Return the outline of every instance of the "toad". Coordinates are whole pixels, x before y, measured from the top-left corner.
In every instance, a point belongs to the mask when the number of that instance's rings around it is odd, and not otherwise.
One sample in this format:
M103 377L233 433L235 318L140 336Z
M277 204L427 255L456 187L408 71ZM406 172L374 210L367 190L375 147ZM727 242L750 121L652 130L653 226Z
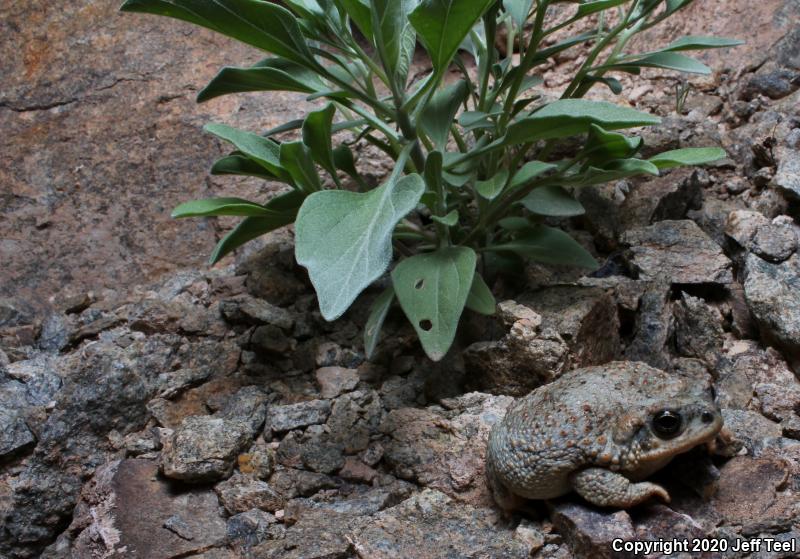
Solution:
M571 371L549 384L538 388L512 405L503 419L493 426L488 442L486 471L490 487L497 503L506 511L520 508L526 499L551 499L573 491L597 506L632 507L655 496L669 503L668 491L656 484L642 480L664 466L675 456L704 443L712 442L722 427L722 416L715 402L710 379L665 372L642 363L615 362Z

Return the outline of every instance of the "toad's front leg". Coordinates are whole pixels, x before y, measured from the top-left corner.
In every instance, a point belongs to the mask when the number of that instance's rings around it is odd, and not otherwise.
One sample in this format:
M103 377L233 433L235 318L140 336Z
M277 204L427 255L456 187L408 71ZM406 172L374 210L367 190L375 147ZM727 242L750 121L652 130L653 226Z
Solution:
M671 501L669 495L665 489L656 484L648 482L634 483L621 474L602 468L590 468L576 472L569 477L575 491L585 499L595 505L625 508L637 505L653 497L658 497L667 502Z

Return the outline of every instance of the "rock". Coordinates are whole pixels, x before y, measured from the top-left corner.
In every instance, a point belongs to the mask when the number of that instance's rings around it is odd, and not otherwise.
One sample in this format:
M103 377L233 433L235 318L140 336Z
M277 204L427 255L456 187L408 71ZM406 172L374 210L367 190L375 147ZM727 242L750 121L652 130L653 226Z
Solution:
M713 283L722 284L729 284L732 280L731 270L732 264L719 247L692 221L668 221L659 222L651 226L632 230L623 234L622 243L629 249L626 253L627 260L632 269L636 271L640 280L651 281L656 280L680 285Z
M269 406L265 423L265 433L274 432L283 432L318 424L324 423L327 419L331 412L331 405L329 400L312 400L301 403L273 406Z
M274 453L272 449L266 447L259 439L249 450L241 454L237 458L237 465L239 472L260 479L267 479L273 472L275 462Z
M332 474L341 469L344 465L344 446L331 439L330 435L323 433L313 435L301 443L300 455L302 462L306 469L316 472L326 474Z
M636 540L641 541L660 541L687 540L691 542L697 538L707 537L707 533L699 523L694 520L691 516L677 512L660 503L650 503L645 506L642 514L637 514L635 522ZM691 555L689 553L677 555L688 559Z
M719 246L725 247L729 242L725 232L728 217L731 212L744 209L747 207L739 197L725 200L709 197L704 202L700 209L688 212L687 216L693 221Z
M567 286L557 286L543 289L521 297L520 302L542 317L542 325L556 330L569 347L569 369L606 363L615 359L620 351L619 338L619 320L615 303L611 296L602 289Z
M703 200L702 189L709 184L708 173L703 170L678 169L664 176L646 180L634 184L630 190L620 208L620 217L622 221L622 230L649 225L659 221L685 219L689 210L701 208Z
M237 547L246 549L254 546L268 539L279 539L284 536L285 529L279 523L274 515L259 509L253 509L232 516L228 519L226 531L227 541Z
M514 539L525 545L528 549L528 556L532 556L545 546L545 537L532 521L523 518L517 527L514 534Z
M567 369L569 357L569 347L554 329L541 328L543 318L530 309L513 301L507 301L500 304L498 308L501 318L508 328L508 333L498 341L486 342L476 342L465 349L464 354L465 365L469 374L479 388L492 392L500 392L511 395L520 396L526 394L539 385L553 380Z
M754 392L759 401L761 413L766 417L775 421L782 422L797 416L797 410L800 410L800 383L794 383L794 385L782 385L771 383L759 383L754 386Z
M749 80L740 93L742 99L749 100L759 95L764 95L772 99L780 99L789 95L800 88L800 72L795 71L785 68L776 68L774 64L767 69L762 68L754 75Z
M752 454L757 446L765 439L780 437L782 433L781 426L758 413L745 410L723 409L722 411L725 428L732 433L734 443L739 443L746 448Z
M284 306L293 304L297 301L298 297L309 289L307 278L294 273L296 266L293 246L284 242L273 242L267 244L259 251L252 255L237 266L236 273L241 275L247 274L246 286L249 293L255 297L266 301L273 305Z
M381 431L387 435L382 444L385 450L383 460L396 476L445 493L456 500L478 506L492 506L493 501L489 493L483 472L488 434L493 424L501 419L513 399L506 396L493 396L477 393L471 393L457 398L445 400L441 403L448 408L447 418L439 411L432 408L425 409L409 408L391 411L381 425Z
M671 360L667 346L672 330L672 315L669 304L669 291L665 286L654 284L648 286L640 299L640 304L634 327L633 338L623 353L627 360L644 362L654 367L666 370L671 369Z
M249 428L252 438L262 429L265 421L267 406L266 402L267 396L257 386L247 386L242 388L228 398L224 406L215 415L224 419L239 421L245 423Z
M749 536L764 531L773 533L790 529L796 514L795 498L785 491L788 478L787 463L778 460L738 456L725 463L720 469L720 477L717 490L713 496L710 504L726 523L741 527L742 535Z
M613 540L631 541L636 537L630 516L624 511L609 512L590 509L582 505L571 503L560 503L552 507L551 515L554 525L562 535L570 549L576 557L609 558L618 557L612 549Z
M315 374L316 379L320 386L322 398L331 399L336 397L343 393L354 389L357 385L359 381L359 374L357 369L348 369L341 367L331 366L317 369Z
M290 499L300 496L308 497L326 489L335 489L339 486L336 480L328 475L289 468L280 468L275 471L269 480L269 484L286 499Z
M786 363L776 351L770 348L765 351L759 347L756 342L741 340L726 345L723 351L724 357L717 362L716 372L718 377L715 384L717 391L717 400L722 408L741 409L751 409L754 394L753 387L758 384L765 383L789 387L798 386L798 381Z
M264 325L256 328L253 332L250 342L256 349L270 354L279 355L285 355L292 351L296 348L296 340L288 337L279 327L272 325Z
M797 239L795 234L790 226L774 224L759 212L740 210L731 213L726 224L726 234L745 249L771 262L781 262L789 258L796 251Z
M215 485L214 490L219 498L220 502L228 513L232 515L254 509L259 509L272 512L282 509L284 505L284 499L268 483L237 473L230 478Z
M220 311L226 320L232 323L257 324L264 324L273 325L290 332L295 323L293 315L288 311L263 300L247 295L240 295L220 302Z
M24 417L25 412L24 401L24 385L14 380L0 384L0 461L19 453L34 444L36 440L33 434L26 424Z
M715 366L723 346L724 332L722 326L722 318L717 310L706 303L701 299L682 292L681 297L672 308L675 319L675 340L678 351L681 355L700 359L710 367Z
M441 550L441 554L433 551L434 556L471 557L490 557L498 559L527 558L531 547L513 537L513 532L497 529L498 517L488 509L475 508L454 501L439 491L427 489L394 507L380 512L353 533L353 546L358 555L375 559L391 559L399 557L413 559L431 556L432 550Z
M216 480L230 475L238 453L245 448L250 441L250 429L243 422L208 416L191 416L184 419L182 423L164 443L161 459L161 469L165 476L189 482L203 482Z
M350 559L353 555L352 533L356 527L364 521L359 515L337 513L329 509L310 509L297 521L282 532L280 539L268 540L252 548L246 556L261 559Z
M217 500L212 491L192 490L174 493L168 484L157 476L157 464L148 460L130 459L109 463L99 468L91 481L84 486L69 532L74 535L71 552L73 557L122 557L139 558L188 556L222 543L225 536L225 521L219 516Z
M777 170L772 180L772 184L788 197L795 199L800 198L800 150L785 148L778 150L778 165Z
M357 458L349 456L344 458L344 464L337 475L343 479L362 483L371 484L378 474L376 470Z
M343 395L334 400L331 413L326 423L326 429L330 434L331 440L341 444L345 453L352 454L366 449L370 443L370 438L377 432L384 413L384 403L378 392L374 391L358 391Z
M769 341L788 351L795 356L800 355L800 290L800 255L796 255L781 264L772 264L761 259L754 255L749 255L746 261L746 276L744 287L746 300L763 336Z

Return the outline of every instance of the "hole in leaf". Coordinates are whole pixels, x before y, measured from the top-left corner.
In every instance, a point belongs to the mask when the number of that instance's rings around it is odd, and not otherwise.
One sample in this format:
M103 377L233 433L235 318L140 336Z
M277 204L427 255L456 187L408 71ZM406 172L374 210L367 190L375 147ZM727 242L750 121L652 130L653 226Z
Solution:
M423 280L422 278L417 280L414 286L416 290L422 289L424 286L424 278Z
M419 322L419 327L426 332L431 330L433 326L432 322L428 319L424 319Z

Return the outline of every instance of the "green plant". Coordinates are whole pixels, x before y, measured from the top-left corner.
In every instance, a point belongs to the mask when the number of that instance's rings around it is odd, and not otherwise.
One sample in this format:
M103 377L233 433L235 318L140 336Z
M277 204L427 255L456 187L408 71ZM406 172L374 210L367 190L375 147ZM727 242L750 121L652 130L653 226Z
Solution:
M709 37L684 37L657 51L628 55L624 48L634 34L649 29L689 4L693 0L575 0L572 16L553 22L551 7L565 0L283 0L284 6L258 0L128 0L121 9L169 16L206 27L272 54L250 68L223 68L198 96L200 102L228 93L260 91L293 91L330 102L319 110L260 135L213 123L205 129L233 145L234 151L214 164L211 173L248 175L289 184L291 190L262 204L232 197L189 202L174 209L174 217L235 215L245 217L218 245L210 258L212 263L254 237L295 222L297 261L308 269L324 319L333 320L341 316L364 289L388 271L396 252L401 258L391 271L391 285L374 302L364 335L367 354L373 353L387 311L396 299L411 322L429 358L440 360L452 343L464 307L491 315L496 303L484 279L528 257L546 263L596 268L594 257L563 231L543 224L544 218L577 216L585 212L572 193L580 187L680 166L706 163L725 156L719 148L679 149L646 159L636 158L643 141L616 131L660 123L656 116L615 104L581 99L596 83L619 93L623 87L611 72L638 73L645 67L706 74L711 70L682 51L733 46L739 41ZM542 81L534 72L554 54L583 45L587 56L559 99L547 100L532 92ZM350 146L356 141L368 141L396 161L393 174L374 189L358 174ZM409 67L418 40L427 50L433 69L421 79L409 81ZM580 23L591 17L592 29L552 44L552 34ZM494 47L499 28L506 27L508 46L521 45L517 63L510 48L502 58ZM579 135L583 147L566 157L560 141ZM270 136L299 129L300 140L279 142ZM343 130L353 131L354 141L334 144L331 138ZM460 80L444 83L451 66L461 72ZM331 177L324 187L319 168Z

